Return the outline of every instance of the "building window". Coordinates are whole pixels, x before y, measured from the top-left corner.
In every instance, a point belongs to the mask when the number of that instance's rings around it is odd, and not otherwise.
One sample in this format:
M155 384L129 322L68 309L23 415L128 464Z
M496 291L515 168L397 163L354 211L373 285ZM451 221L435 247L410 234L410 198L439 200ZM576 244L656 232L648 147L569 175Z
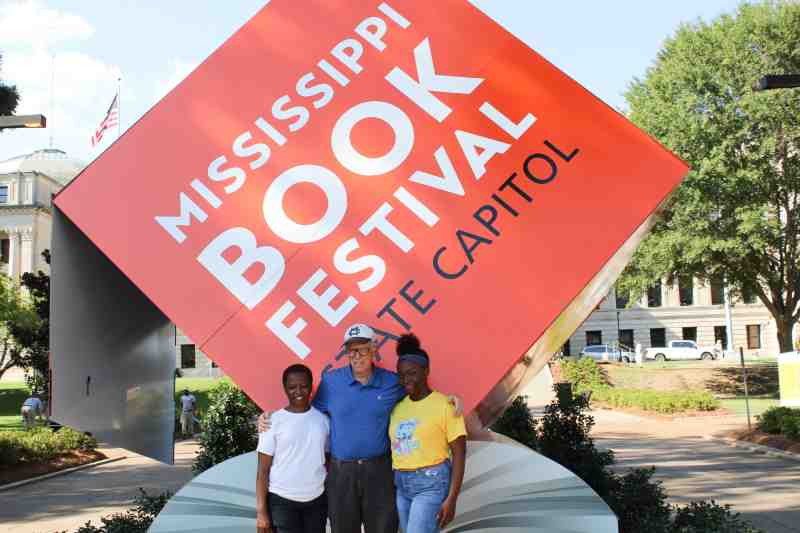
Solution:
M746 325L747 339L747 343L748 349L761 349L761 325Z
M658 347L666 347L666 332L665 328L650 328L650 339L651 347L657 348Z
M568 339L564 344L561 351L563 356L571 356L571 349L570 340Z
M7 204L8 202L8 196L9 188L7 185L4 185L0 186L0 204Z
M683 340L692 341L697 342L697 327L682 327L682 336Z
M681 276L678 281L679 287L679 298L681 306L689 306L693 305L693 280L691 276Z
M10 251L10 239L2 239L0 242L0 262L5 263L9 263Z
M623 348L633 349L634 345L634 330L630 329L624 329L619 331L619 341Z
M591 331L586 331L586 346L598 345L602 344L602 330L593 330Z
M746 287L742 291L742 297L743 303L748 304L755 304L757 300L757 297L755 292L752 288Z
M728 350L727 332L725 326L714 326L714 330L715 344L720 343L723 350Z
M194 344L181 344L181 368L196 368L196 350Z
M720 305L724 304L724 283L722 277L717 277L710 280L711 302L712 305Z
M616 306L617 309L624 309L628 306L629 300L629 292L624 292L620 290L615 290Z
M647 292L648 307L660 307L662 304L662 299L661 282L657 281L654 285L649 288Z

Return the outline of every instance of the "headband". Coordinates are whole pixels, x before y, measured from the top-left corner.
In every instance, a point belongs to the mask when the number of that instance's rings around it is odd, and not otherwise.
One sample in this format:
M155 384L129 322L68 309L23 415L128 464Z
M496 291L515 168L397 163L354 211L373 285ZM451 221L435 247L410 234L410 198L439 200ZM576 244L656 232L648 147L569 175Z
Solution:
M403 361L415 363L423 367L429 367L429 359L420 354L414 353L409 353L398 356L398 364Z

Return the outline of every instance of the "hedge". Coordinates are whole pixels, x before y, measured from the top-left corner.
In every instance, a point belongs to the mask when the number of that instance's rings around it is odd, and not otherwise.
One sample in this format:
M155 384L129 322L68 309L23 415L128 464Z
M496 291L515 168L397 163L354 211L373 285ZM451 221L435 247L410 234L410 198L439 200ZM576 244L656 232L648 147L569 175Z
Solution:
M48 461L62 454L76 450L91 451L97 447L97 441L92 437L67 427L63 427L57 431L47 428L38 428L25 432L0 432L0 467L12 466L21 462L27 462L31 463Z
M617 407L636 407L644 410L668 414L694 410L705 411L711 411L717 409L721 404L710 392L701 390L689 391L662 391L646 389L632 389L603 387L592 392L592 399Z
M796 408L780 407L771 407L759 416L758 427L761 431L773 434L781 434L792 440L800 440L800 409Z
M580 393L592 392L592 399L616 407L633 407L649 411L669 414L687 411L711 411L719 408L720 402L710 392L701 390L683 391L664 391L648 389L616 388L609 385L606 377L599 365L591 358L582 358L576 361L564 360L561 364L561 373L563 378L573 384L575 392Z

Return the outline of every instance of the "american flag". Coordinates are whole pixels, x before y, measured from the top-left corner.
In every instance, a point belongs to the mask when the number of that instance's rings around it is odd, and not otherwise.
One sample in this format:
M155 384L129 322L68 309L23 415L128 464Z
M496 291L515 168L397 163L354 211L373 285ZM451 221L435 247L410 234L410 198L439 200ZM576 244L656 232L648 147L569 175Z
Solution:
M119 93L117 93L114 98L104 118L98 127L91 139L92 145L93 147L101 141L104 133L108 129L118 125L119 113L119 108L118 101Z

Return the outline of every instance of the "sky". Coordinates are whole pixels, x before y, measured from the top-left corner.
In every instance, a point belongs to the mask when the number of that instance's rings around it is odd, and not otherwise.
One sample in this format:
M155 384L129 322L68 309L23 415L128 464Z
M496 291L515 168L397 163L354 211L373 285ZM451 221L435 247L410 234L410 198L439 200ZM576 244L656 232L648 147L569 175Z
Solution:
M0 160L51 146L89 163L114 141L116 131L105 136L102 143L93 149L90 140L113 98L120 78L122 132L136 121L268 2L265 0L0 0L0 54L4 55L0 78L18 88L22 98L16 114L46 114L48 127L42 130L8 130L0 134ZM739 0L675 0L664 2L561 0L555 3L536 0L469 0L482 11L611 106L624 110L624 92L632 79L643 76L664 42L682 22L705 21L736 10Z

